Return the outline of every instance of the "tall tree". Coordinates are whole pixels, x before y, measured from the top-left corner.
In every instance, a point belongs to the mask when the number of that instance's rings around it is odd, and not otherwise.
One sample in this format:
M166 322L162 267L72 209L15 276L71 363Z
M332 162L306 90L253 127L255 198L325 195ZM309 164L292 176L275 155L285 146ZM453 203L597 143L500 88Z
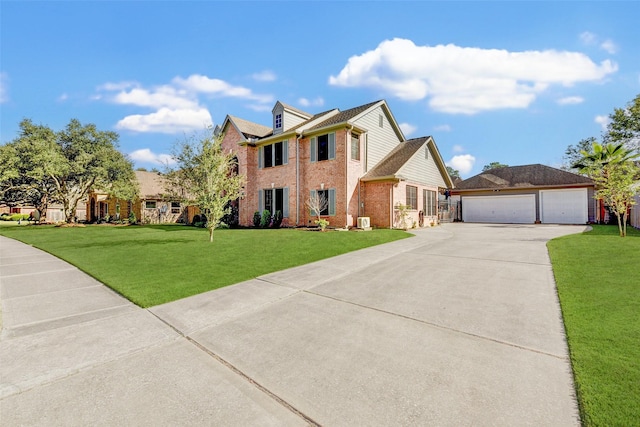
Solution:
M0 203L11 207L25 205L34 206L39 213L39 218L44 218L54 190L53 182L50 176L46 174L46 164L51 161L51 154L56 150L56 133L44 125L34 125L30 120L23 120L20 124L20 132L17 139L0 147L0 162L3 166L0 170Z
M446 168L447 172L452 179L453 180L457 179L461 179L459 171L450 166L446 166Z
M632 151L636 150L640 150L640 94L624 108L616 108L613 113L609 116L611 120L607 128L606 141L613 143L623 143L627 149Z
M577 144L568 146L563 157L563 164L561 169L568 171L576 171L574 165L582 161L584 155L581 153L584 151L589 152L592 148L593 144L597 142L596 138L591 137L580 140Z
M214 232L223 217L230 212L231 202L236 200L242 196L245 183L245 176L237 174L237 160L233 152L225 152L222 147L223 133L217 136L209 129L201 135L195 135L176 144L173 155L176 164L175 168L170 168L167 174L167 191L174 196L180 198L185 202L197 206L207 218L207 227L209 231L209 241L213 242Z
M498 168L509 167L509 165L500 163L501 162L491 162L483 167L482 172L488 171L492 169Z
M634 203L635 190L633 186L636 180L640 178L640 167L635 163L640 154L635 154L621 143L615 144L601 144L594 142L590 151L582 150L583 158L573 166L590 177L595 181L597 189L597 197L603 199L605 203L616 215L618 221L619 233L621 237L626 237L627 212Z
M77 204L94 187L123 199L131 200L137 195L137 187L131 161L117 149L118 136L115 132L99 131L94 124L82 125L77 119L72 119L64 130L56 133L46 126L33 124L32 120L26 119L20 123L20 132L18 138L8 145L13 152L11 166L0 175L0 188L5 189L4 194L15 192L15 183L20 181L20 189L27 189L33 197L49 202L57 202L62 204L66 222L70 223L75 221Z

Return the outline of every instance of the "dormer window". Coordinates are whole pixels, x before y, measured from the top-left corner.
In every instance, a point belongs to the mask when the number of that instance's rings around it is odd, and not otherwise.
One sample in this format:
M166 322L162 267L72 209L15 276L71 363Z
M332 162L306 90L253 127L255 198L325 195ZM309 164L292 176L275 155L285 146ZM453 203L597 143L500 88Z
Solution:
M282 114L276 114L275 117L275 123L274 125L276 130L278 129L282 129Z

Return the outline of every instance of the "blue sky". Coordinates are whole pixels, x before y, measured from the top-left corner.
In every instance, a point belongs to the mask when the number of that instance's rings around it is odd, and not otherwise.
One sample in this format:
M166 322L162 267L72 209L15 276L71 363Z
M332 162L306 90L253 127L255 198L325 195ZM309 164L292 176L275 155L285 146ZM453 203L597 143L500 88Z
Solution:
M484 165L494 161L514 165L538 163L559 167L566 147L590 136L599 137L613 108L623 107L640 93L640 2L382 2L286 2L124 1L46 2L1 0L0 107L0 140L3 144L16 138L20 120L26 117L59 131L73 118L119 134L120 150L130 155L137 167L160 167L176 142L212 124L220 124L228 114L271 126L271 109L278 100L314 114L333 108L346 109L384 98L408 138L432 135L445 161L466 177L479 173Z

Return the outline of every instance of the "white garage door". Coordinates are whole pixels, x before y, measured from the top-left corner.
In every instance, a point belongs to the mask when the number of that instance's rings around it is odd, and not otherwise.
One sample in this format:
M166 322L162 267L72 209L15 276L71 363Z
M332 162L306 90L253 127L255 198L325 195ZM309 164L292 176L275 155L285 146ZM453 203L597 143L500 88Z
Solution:
M535 223L536 217L535 195L531 194L524 195L515 195L462 197L462 213L463 221L468 222L501 223L524 223L531 224Z
M584 224L588 222L588 195L586 187L581 189L557 190L540 190L541 218L541 223L566 224Z

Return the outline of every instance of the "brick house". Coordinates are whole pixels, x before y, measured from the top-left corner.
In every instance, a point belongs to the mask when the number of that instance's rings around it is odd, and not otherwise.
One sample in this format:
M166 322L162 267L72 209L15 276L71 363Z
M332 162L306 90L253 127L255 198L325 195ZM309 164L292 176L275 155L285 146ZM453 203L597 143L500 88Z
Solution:
M305 204L313 194L322 195L330 203L320 214L334 227L356 227L358 217L368 217L372 226L383 227L399 227L397 205L409 205L407 225L437 222L438 194L454 186L433 139L429 137L406 140L386 102L381 100L342 111L336 108L317 114L310 114L280 102L276 103L272 111L272 127L264 126L229 115L215 131L223 134L223 148L235 152L238 162L238 172L246 176L245 196L238 203L238 220L241 225L252 225L254 213L269 210L272 214L279 210L283 213L285 226L302 226L311 224L315 218Z
M145 223L190 223L195 213L197 213L195 208L186 206L177 200L172 200L166 197L165 185L162 175L156 172L134 171L139 187L139 198L133 201L123 200L112 197L105 193L95 189L89 193L86 207L87 221L94 222L107 219L112 220L124 220L129 218L130 212L134 213L138 221Z

